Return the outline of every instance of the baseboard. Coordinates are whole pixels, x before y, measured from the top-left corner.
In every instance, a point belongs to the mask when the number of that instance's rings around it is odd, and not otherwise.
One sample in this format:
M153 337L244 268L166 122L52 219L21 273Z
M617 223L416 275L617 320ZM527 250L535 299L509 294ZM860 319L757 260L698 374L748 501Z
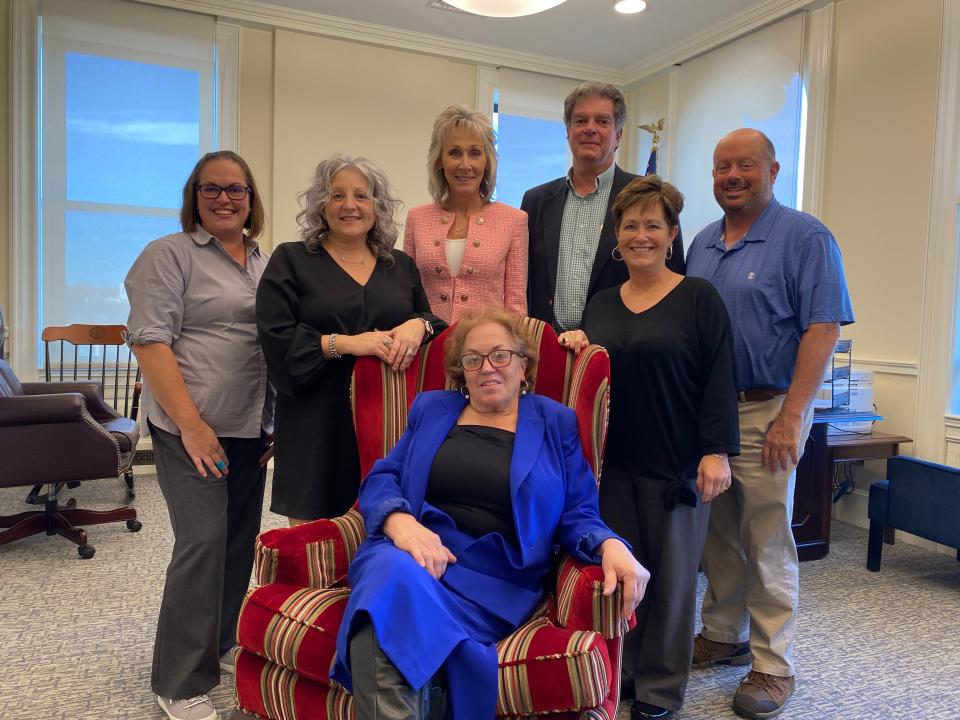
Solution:
M868 514L869 492L861 489L855 489L852 493L845 496L838 502L833 505L832 518L866 529L870 528ZM901 541L943 554L955 556L957 550L896 529L895 534L896 541Z

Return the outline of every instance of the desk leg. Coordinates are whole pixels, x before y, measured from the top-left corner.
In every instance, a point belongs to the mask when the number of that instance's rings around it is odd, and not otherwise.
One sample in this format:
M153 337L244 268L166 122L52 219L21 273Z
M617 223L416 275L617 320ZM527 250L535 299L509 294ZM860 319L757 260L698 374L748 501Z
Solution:
M895 528L888 526L884 526L883 531L883 542L889 545L895 545Z

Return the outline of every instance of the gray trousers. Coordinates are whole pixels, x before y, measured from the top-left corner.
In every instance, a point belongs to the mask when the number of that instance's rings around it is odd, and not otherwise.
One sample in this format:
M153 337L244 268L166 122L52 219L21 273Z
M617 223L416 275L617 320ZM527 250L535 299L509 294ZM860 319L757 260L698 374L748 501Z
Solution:
M634 475L607 465L603 471L599 502L601 516L608 526L632 545L634 557L652 573L645 596L636 611L637 626L625 636L623 648L623 682L633 682L636 700L667 709L678 710L682 705L691 666L695 623L697 570L707 531L710 506L699 503L695 509L680 503L671 511L666 511L662 497L665 482Z
M182 699L205 693L220 683L219 657L235 644L238 614L251 577L255 541L260 527L266 470L258 464L265 447L263 438L218 438L228 460L229 474L223 478L201 477L184 449L180 437L150 426L159 484L168 509L175 540L160 609L154 651L151 685L154 693L167 698Z

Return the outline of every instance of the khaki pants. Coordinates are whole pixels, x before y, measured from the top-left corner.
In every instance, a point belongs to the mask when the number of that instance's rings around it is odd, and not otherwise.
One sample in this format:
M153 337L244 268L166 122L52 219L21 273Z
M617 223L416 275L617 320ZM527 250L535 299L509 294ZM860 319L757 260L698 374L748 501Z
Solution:
M739 643L749 640L754 670L780 676L794 676L793 650L799 589L799 561L791 527L796 470L771 472L762 465L762 447L767 430L780 411L784 398L740 403L739 408L741 455L730 459L733 480L731 488L713 501L702 564L708 583L702 609L703 635L713 641ZM802 453L811 427L812 415L811 408L804 417L799 447Z

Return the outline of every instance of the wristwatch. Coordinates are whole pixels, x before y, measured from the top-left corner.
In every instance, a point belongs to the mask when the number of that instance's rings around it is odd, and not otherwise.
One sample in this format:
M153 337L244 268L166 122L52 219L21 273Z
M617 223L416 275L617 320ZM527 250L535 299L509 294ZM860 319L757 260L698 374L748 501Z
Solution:
M432 324L425 318L421 317L419 318L424 324L426 337L430 337L434 334L434 330Z

